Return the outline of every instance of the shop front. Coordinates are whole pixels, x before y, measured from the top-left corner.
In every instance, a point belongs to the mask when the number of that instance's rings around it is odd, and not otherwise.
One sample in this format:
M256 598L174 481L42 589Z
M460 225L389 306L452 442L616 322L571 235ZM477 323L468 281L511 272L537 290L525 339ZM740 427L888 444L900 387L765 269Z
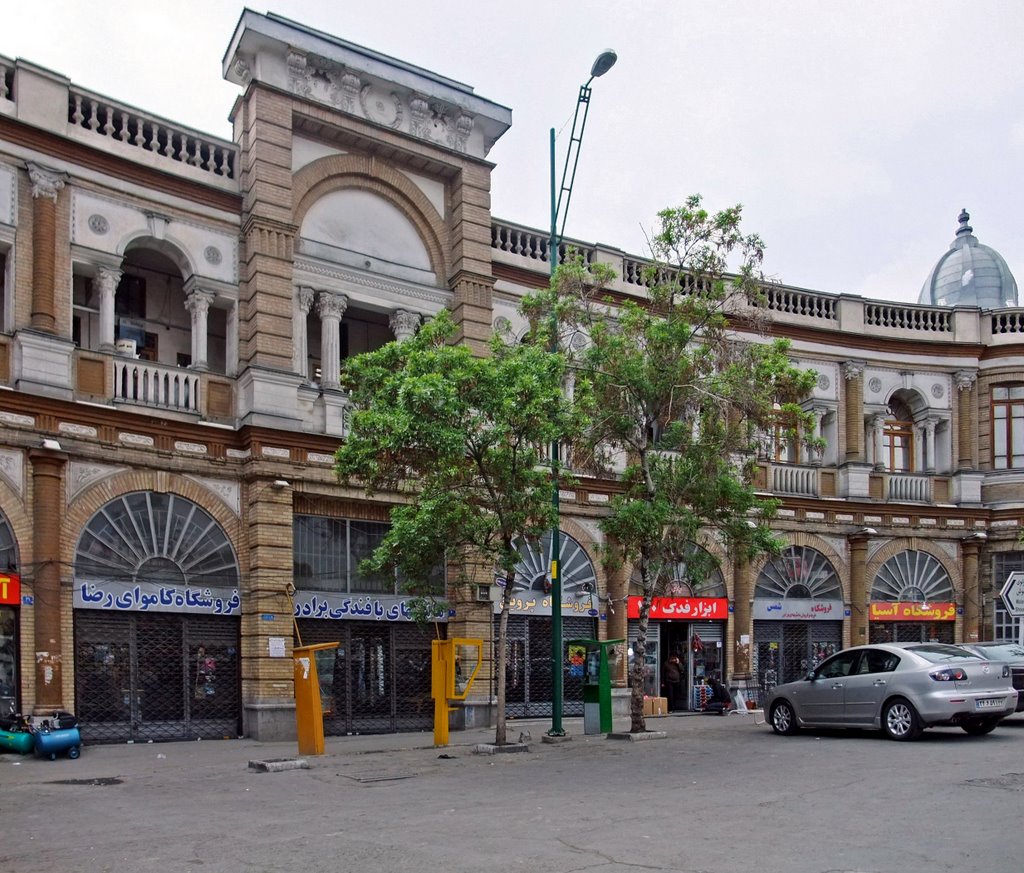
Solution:
M766 564L757 578L752 606L754 670L761 699L776 685L800 679L824 659L842 649L842 634L845 609L838 576L830 561L821 553L811 548L793 546L783 551L781 555Z
M705 679L715 673L721 679L726 677L725 646L725 631L729 610L727 597L709 597L668 596L652 598L645 648L644 696L668 698L671 708L678 711L700 709L707 698ZM630 595L627 599L627 611L630 658L634 657L642 598ZM673 688L673 680L677 670L681 677L680 682Z
M19 608L21 601L20 577L14 573L0 573L0 717L19 712L19 662L18 655L19 649L18 630Z
M895 642L935 642L952 644L955 639L955 625L959 610L955 602L953 585L948 573L935 557L919 550L907 550L891 557L881 566L872 583L868 614L870 628L869 639L872 643Z
M553 607L551 579L552 537L548 532L535 544L518 543L521 560L517 566L506 636L506 714L511 718L539 718L552 716L553 677L552 666L553 649L551 619ZM583 716L583 664L565 641L572 639L595 638L598 615L597 580L592 562L580 543L568 534L560 532L560 564L562 576L562 637L563 715L568 716ZM493 589L492 645L498 641L502 590L500 576L496 576L497 585Z
M333 668L328 675L322 663L318 663L324 706L324 734L330 736L428 730L433 728L433 702L431 696L431 642L434 631L421 628L414 622L409 600L397 595L340 595L333 592L296 592L294 603L298 633L303 645L331 642L340 643L334 654ZM437 626L442 631L448 615L438 615Z
M74 623L75 708L84 742L150 741L237 737L241 732L240 603L238 564L230 541L221 526L198 505L173 493L135 492L111 500L88 521L76 545L72 600Z

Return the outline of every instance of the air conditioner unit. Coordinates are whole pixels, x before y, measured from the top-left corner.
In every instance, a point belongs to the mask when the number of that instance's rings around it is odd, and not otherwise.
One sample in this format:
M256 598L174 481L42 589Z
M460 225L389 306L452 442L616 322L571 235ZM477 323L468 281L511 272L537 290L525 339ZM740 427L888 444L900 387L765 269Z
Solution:
M487 585L476 585L476 600L480 602L491 602L491 586Z

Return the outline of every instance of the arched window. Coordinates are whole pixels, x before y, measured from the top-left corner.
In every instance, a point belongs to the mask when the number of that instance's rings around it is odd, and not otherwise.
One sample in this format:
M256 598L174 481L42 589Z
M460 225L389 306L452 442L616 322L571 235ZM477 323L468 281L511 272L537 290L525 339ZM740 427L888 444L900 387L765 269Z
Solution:
M0 572L14 570L18 568L18 562L16 546L11 526L9 522L2 512L0 512Z
M879 570L873 582L870 599L874 601L907 602L925 602L930 601L949 602L954 599L953 585L948 573L936 558L922 551L906 550L888 559Z
M152 492L134 492L114 499L97 511L85 526L75 551L75 574L77 579L109 579L130 582L149 581L166 584L181 584L194 586L237 587L239 582L238 563L229 539L220 524L198 505L178 495Z
M755 597L774 599L785 598L823 600L843 600L839 578L832 564L823 554L812 548L799 546L791 546L765 565L759 574L755 588Z
M582 599L597 592L597 580L592 562L583 547L570 535L560 531L559 542L563 598L568 599ZM536 545L517 540L515 544L522 558L516 567L514 591L536 591L547 594L550 590L550 571L552 552L552 537L550 532L546 532Z
M881 461L887 471L894 472L912 472L914 468L914 439L912 415L910 409L902 399L895 397L889 403L889 416L883 425L882 438L882 456Z

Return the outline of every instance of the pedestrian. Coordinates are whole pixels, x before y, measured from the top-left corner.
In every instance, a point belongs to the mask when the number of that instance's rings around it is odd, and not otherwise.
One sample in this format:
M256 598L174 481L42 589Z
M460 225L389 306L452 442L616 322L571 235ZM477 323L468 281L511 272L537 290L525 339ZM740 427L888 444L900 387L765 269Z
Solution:
M665 687L669 713L683 707L684 699L683 678L684 680L683 666L678 654L672 654L663 666L663 683Z
M721 715L726 715L732 705L731 697L727 688L719 679L716 673L710 673L707 679L707 683L711 689L711 696L703 710L707 712L716 712Z

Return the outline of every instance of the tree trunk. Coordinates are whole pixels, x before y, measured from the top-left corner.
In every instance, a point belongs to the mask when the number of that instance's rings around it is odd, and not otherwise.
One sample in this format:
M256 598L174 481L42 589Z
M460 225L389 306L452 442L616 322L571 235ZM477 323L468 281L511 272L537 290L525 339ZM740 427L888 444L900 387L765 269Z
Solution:
M638 733L646 731L645 719L643 713L644 691L644 676L648 626L651 601L651 596L645 593L641 601L639 619L637 629L637 638L634 649L635 654L630 676L630 684L631 690L630 705L631 733Z
M506 577L501 600L501 609L497 639L495 644L497 648L496 659L496 672L497 670L495 745L504 745L507 741L506 710L506 696L507 630L514 577L514 573Z

